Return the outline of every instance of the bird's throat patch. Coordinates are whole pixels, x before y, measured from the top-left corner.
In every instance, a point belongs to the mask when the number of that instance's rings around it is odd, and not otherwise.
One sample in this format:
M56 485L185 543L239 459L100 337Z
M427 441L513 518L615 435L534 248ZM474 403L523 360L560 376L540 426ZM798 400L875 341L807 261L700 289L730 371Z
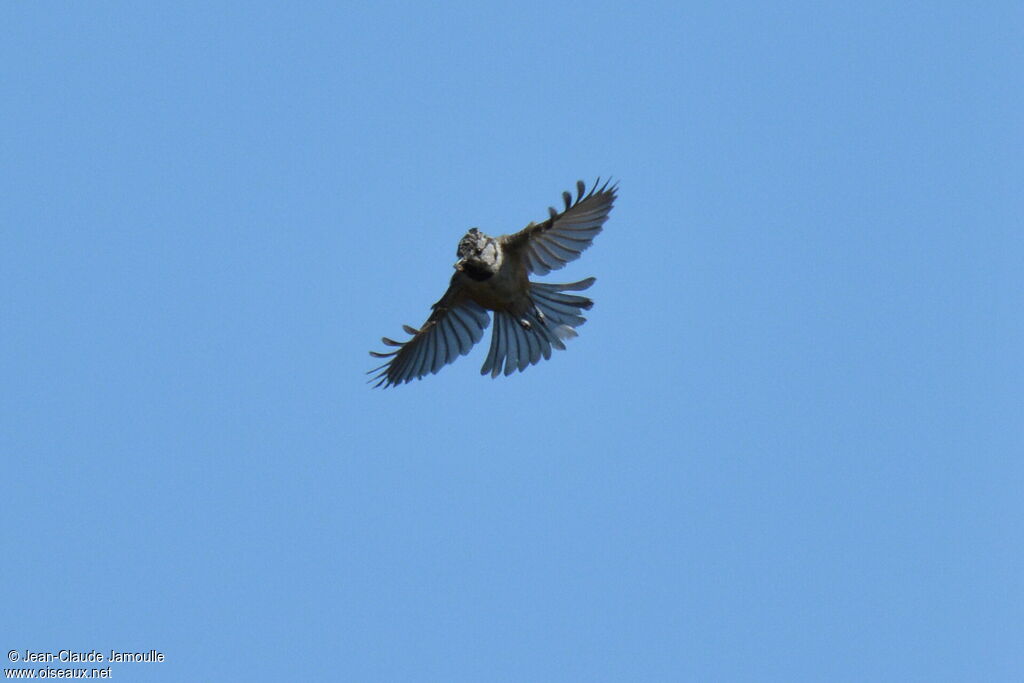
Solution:
M493 277L493 272L488 268L482 264L471 261L466 261L463 265L463 272L475 281L484 281Z

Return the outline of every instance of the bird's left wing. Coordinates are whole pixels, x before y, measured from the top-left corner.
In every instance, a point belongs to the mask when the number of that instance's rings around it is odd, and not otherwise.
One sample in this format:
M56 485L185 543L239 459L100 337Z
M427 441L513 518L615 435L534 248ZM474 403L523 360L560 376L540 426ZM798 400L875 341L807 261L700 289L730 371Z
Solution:
M432 314L419 330L403 324L403 329L413 336L403 343L385 337L381 340L386 346L398 347L395 351L384 353L370 351L371 355L377 358L389 358L387 362L367 373L374 373L370 381L376 381L375 387L395 385L436 373L445 365L464 355L481 339L490 319L486 310L467 297L453 276L453 281L444 296L432 306Z
M520 251L529 270L539 275L544 275L579 257L582 252L590 246L594 237L601 231L616 198L617 185L610 185L610 181L599 187L600 178L587 194L582 180L577 182L575 200L570 192L563 192L564 209L560 212L553 208L549 209L549 218L538 224L532 223L519 232L501 237L504 249Z

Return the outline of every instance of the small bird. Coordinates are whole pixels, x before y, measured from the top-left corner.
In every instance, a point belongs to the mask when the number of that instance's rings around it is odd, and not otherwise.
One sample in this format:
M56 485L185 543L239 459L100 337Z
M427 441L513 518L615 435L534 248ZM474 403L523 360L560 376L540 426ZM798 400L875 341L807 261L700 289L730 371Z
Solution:
M419 329L402 325L411 338L403 342L382 338L384 344L398 349L385 353L370 351L372 356L389 360L368 372L376 387L397 385L435 373L461 355L465 355L481 338L490 321L489 311L493 311L495 321L489 351L480 372L496 377L504 371L505 376L550 357L552 347L564 351L564 341L578 335L574 328L586 322L580 313L593 307L592 299L565 292L586 290L596 281L593 277L569 284L550 284L529 281L529 273L544 275L579 257L601 230L616 200L617 185L601 184L599 178L587 194L585 183L577 180L575 200L570 192L563 192L564 210L549 209L549 217L541 223L532 222L519 232L495 238L471 227L458 244L455 270L446 293L436 302L426 323Z

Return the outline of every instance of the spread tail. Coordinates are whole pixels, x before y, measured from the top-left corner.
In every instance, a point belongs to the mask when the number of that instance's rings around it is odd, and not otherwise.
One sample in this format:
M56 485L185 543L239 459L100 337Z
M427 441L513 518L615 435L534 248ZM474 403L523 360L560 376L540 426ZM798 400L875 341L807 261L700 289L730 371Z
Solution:
M565 350L564 340L577 336L575 327L583 324L586 320L580 313L591 308L594 303L588 298L563 292L585 290L593 284L595 278L589 278L578 282L565 284L530 283L531 295L535 309L518 318L505 311L495 311L490 348L480 373L496 377L503 372L507 376L518 369L521 373L527 366L538 363L541 358L550 359L552 347L559 350Z

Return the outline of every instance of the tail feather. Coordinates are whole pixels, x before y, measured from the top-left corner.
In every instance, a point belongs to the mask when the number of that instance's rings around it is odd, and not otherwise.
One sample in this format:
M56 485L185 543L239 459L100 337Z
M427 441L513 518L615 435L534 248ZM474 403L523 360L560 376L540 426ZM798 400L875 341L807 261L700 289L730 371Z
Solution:
M580 313L591 308L593 303L589 298L564 293L568 291L581 291L593 285L594 277L579 282L564 284L531 283L531 297L536 308L522 316L528 324L528 328L516 317L505 311L495 311L490 348L480 372L496 377L503 373L509 375L518 370L522 372L529 366L551 357L552 347L558 350L565 350L564 340L578 336L575 327L587 321Z
M549 283L531 282L531 288L557 292L568 291L580 291L588 289L596 281L596 277L590 277L583 280L572 283L561 284Z
M514 372L519 362L520 354L520 347L519 345L520 337L518 325L508 314L504 314L504 324L506 336L507 347L507 356L505 364L504 374L507 376Z
M567 291L579 291L589 288L596 279L588 277L586 280L565 284L531 283L531 295L537 308L544 314L545 318L556 325L564 325L568 327L569 336L577 336L572 328L583 324L587 320L580 314L582 310L589 310L593 304L592 300L586 297L563 293Z

